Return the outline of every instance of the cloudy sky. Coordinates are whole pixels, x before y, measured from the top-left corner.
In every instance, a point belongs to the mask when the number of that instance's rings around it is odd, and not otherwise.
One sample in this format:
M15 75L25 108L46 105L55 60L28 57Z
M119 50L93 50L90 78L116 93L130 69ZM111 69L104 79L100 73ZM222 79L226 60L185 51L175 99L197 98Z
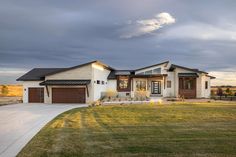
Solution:
M15 83L15 79L27 71L35 67L65 67L72 66L92 60L100 60L116 68L125 69L132 69L168 60L183 66L187 66L204 70L217 77L213 84L227 84L236 85L236 13L235 8L236 4L236 0L207 0L203 1L189 0L98 0L72 0L68 1L64 0L39 0L41 1L23 0L0 0L0 83Z

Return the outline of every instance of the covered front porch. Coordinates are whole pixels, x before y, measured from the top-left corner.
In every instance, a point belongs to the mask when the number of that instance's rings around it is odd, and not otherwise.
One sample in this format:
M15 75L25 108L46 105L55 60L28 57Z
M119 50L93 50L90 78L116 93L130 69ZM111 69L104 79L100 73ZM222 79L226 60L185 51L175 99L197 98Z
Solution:
M166 79L167 75L165 74L159 74L157 75L136 75L132 76L131 81L131 97L136 97L145 96L151 98L157 98L165 96L166 82L167 82Z

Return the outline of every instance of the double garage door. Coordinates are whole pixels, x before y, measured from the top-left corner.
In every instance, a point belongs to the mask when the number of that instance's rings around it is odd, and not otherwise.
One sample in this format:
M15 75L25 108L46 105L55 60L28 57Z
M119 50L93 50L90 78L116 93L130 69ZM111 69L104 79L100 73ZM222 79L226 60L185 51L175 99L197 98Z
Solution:
M85 103L86 99L85 90L85 88L52 88L52 103ZM44 101L44 88L29 88L29 102L32 103L43 103Z
M85 88L52 88L52 103L85 103Z

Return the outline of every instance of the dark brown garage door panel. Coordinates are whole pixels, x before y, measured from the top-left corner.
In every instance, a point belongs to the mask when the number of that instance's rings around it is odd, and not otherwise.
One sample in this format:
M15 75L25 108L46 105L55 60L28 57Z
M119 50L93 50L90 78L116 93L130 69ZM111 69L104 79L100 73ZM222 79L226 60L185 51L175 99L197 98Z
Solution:
M44 101L44 88L28 88L28 93L29 103L43 103Z
M52 103L85 103L85 97L86 99L85 92L85 88L52 88Z

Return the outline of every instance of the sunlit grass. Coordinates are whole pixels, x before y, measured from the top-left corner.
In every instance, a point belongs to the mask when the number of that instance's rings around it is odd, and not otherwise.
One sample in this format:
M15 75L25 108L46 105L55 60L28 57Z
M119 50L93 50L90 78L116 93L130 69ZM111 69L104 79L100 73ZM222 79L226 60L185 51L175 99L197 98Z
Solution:
M181 104L177 103L172 105L133 105L111 106L103 106L90 108L76 109L63 113L51 122L35 137L31 141L21 152L18 156L30 156L34 157L41 156L128 156L187 156L185 157L194 156L236 156L236 104L230 103L213 103Z

